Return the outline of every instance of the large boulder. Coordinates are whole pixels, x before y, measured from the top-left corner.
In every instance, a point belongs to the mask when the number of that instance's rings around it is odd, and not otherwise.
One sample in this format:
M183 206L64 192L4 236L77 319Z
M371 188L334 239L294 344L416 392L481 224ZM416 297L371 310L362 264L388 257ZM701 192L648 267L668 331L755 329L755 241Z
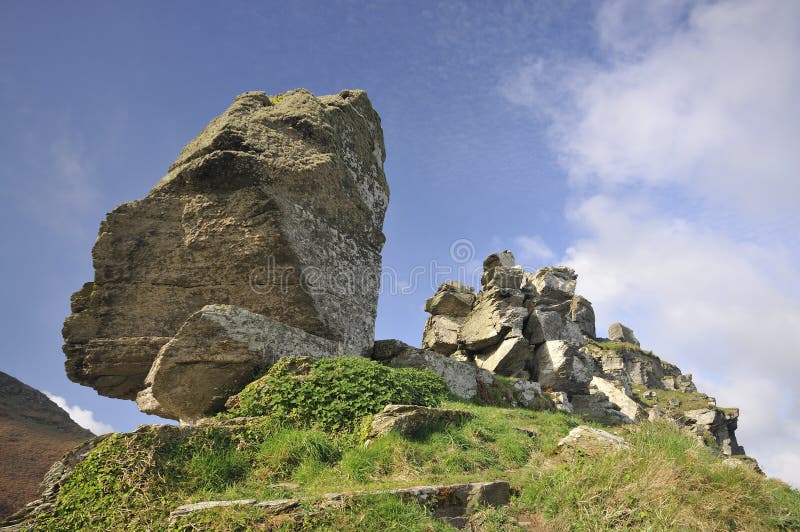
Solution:
M547 310L548 307L540 307L530 303L530 317L525 325L524 334L531 344L537 345L550 340L563 340L574 345L581 346L586 344L585 336L579 324L571 320L566 312L557 310Z
M385 151L380 120L364 91L343 91L337 95L317 97L300 88L271 101L264 92L246 92L189 143L167 173L145 198L118 206L103 220L93 251L95 277L72 297L72 311L63 328L67 376L110 397L133 399L145 386L144 381L160 349L173 337L188 317L205 305L214 303L235 305L339 344L345 354L363 354L372 347L381 264L382 224L388 201L388 188L383 170Z
M529 312L524 305L524 297L521 290L492 288L479 293L472 311L466 319L459 332L459 341L470 351L480 351L498 344L506 336L522 336L526 318Z
M535 349L535 359L539 382L543 389L566 392L570 394L589 394L589 385L593 376L593 364L592 359L577 347L562 340L554 340L545 342Z
M545 267L540 269L535 273L533 281L538 294L541 299L555 301L571 300L575 293L577 279L577 275L573 269L563 266Z
M610 402L616 406L627 422L636 422L646 417L642 408L625 390L622 386L601 377L594 376L590 384L590 391L596 390L606 396Z
M458 347L459 332L465 321L465 318L440 315L433 315L427 320L423 335L422 345L423 349L429 349L444 355L449 355L455 352Z
M475 355L475 362L477 366L499 375L530 379L527 369L533 357L533 348L523 337L516 336L505 338L497 347Z
M162 347L145 381L146 388L137 395L137 404L143 412L190 423L220 411L229 397L237 393L259 373L272 365L281 356L294 356L329 357L337 355L337 343L238 307L227 305L207 305L192 315L169 342Z
M585 298L579 295L575 295L571 302L569 312L569 317L572 322L576 323L582 334L589 338L594 339L596 335L595 314L591 303Z
M706 408L684 411L681 420L694 434L702 438L711 437L724 455L744 455L746 450L738 444L735 434L737 428L739 412L736 408L729 409L715 408Z
M425 310L433 315L443 315L456 317L465 316L469 313L475 300L474 288L465 285L457 281L448 281L441 284L434 296L433 296L426 301Z

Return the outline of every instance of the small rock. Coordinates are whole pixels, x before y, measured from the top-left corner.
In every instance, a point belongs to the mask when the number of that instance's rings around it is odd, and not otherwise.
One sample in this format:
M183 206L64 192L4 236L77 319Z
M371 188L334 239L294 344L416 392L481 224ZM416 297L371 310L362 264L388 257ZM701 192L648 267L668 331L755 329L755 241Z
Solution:
M367 438L367 444L376 438L393 432L406 436L412 436L422 431L439 425L460 423L473 417L468 411L432 408L415 405L387 405L382 411L374 416L371 429Z
M681 404L680 400L674 398L668 400L668 405L671 407L676 408L680 406Z
M560 451L568 450L591 456L597 456L608 453L631 448L623 438L614 435L602 430L586 426L578 426L571 430L568 435L558 442L558 447Z
M563 392L549 392L548 394L553 401L555 406L556 410L568 413L574 413L574 408L569 399L567 393Z
M640 344L638 340L634 334L633 330L618 322L611 325L608 330L608 336L611 341L620 342L624 342L639 346Z

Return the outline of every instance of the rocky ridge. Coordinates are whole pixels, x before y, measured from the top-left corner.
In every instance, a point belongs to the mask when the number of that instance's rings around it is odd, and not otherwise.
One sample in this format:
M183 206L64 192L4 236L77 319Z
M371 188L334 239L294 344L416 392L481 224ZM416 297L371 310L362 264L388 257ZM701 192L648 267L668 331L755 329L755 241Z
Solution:
M484 260L480 292L457 281L445 281L426 302L425 310L431 314L423 331L422 348L520 382L533 382L546 391L559 409L629 423L649 419L671 419L727 455L743 455L744 451L735 438L739 410L718 408L714 399L698 393L690 375L642 348L632 329L620 323L609 326L608 338L597 337L594 312L590 300L576 294L577 273L566 267L545 267L531 273L516 265L513 253L508 250L490 255Z

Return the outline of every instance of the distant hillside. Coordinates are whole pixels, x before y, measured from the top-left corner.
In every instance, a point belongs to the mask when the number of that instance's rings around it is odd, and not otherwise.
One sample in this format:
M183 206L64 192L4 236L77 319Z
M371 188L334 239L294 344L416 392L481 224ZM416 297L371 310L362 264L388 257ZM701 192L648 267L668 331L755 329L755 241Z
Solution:
M92 433L76 424L67 413L39 391L0 371L0 519L6 517L35 498L38 486L50 466L75 445L92 437Z

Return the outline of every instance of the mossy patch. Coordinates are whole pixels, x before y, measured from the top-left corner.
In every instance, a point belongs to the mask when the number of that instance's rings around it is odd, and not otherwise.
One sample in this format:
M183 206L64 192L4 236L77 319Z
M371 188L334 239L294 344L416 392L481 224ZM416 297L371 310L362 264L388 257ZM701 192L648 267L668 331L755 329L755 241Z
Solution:
M327 359L312 359L308 357L286 357L281 359L262 377L247 386L231 402L227 416L267 416L299 426L318 426L333 430L355 430L363 416L376 413L389 404L408 404L434 407L450 395L447 386L440 376L431 371L408 368L392 368L362 357L343 357Z

